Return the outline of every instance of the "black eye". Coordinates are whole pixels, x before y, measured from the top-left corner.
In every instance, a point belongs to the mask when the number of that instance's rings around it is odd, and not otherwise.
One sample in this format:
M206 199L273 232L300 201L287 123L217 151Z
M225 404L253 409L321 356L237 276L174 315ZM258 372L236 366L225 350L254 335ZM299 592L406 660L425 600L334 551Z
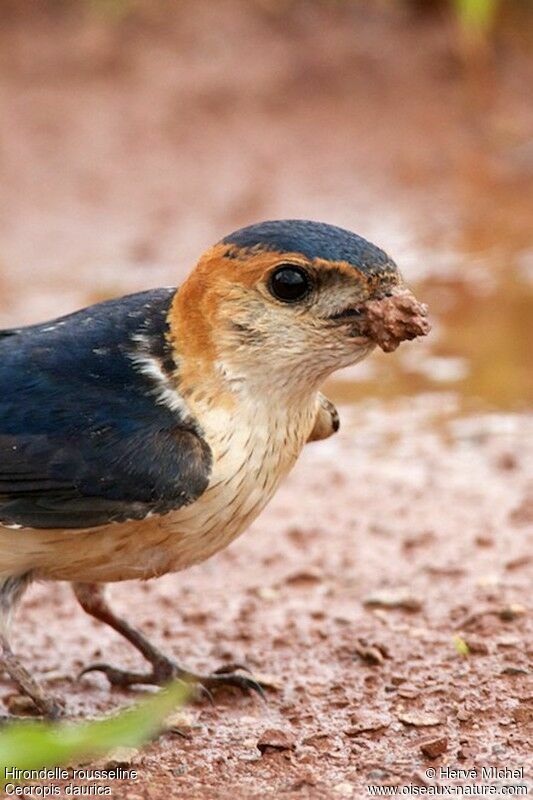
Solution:
M269 286L269 290L274 297L285 302L296 302L301 300L308 294L310 287L310 280L308 274L301 268L293 266L284 266L275 270L270 277Z

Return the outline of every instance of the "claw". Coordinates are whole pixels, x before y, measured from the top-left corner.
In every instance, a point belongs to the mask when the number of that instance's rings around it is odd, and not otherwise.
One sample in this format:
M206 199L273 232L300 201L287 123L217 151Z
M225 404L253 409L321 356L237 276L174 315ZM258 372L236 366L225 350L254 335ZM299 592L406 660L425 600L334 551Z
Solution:
M100 672L105 674L110 684L122 688L126 688L135 684L162 685L169 682L174 677L182 680L198 692L199 697L205 696L211 704L215 705L212 689L224 686L231 686L239 689L244 692L254 691L266 704L266 697L263 687L259 681L255 680L246 666L236 663L224 665L209 675L200 675L183 670L170 662L154 665L152 672L144 674L121 670L105 663L94 663L80 671L77 677L78 681L85 675L92 672ZM238 669L244 670L251 675L244 675L236 671Z
M206 699L212 707L215 707L215 700L212 692L202 683L198 681L193 680L185 681L187 685L193 689L194 695L194 699L197 700Z
M88 666L82 669L76 676L75 680L78 681L87 674L93 671L97 671L104 670L104 672L107 665L102 663L96 663Z
M231 662L221 666L215 670L214 670L212 674L217 675L222 675L236 672L237 670L241 670L246 672L252 675L252 671L245 665L239 662Z
M111 685L126 688L135 683L143 683L150 682L148 679L153 676L134 673L118 669L106 663L96 663L90 665L82 670L77 677L78 681L85 675L91 672L101 672L106 675ZM154 683L158 682L154 678Z
M208 686L216 687L217 686L232 686L240 689L245 692L250 691L254 691L259 695L263 702L268 702L262 685L252 677L245 676L235 672L227 672L219 673L218 671L203 679Z

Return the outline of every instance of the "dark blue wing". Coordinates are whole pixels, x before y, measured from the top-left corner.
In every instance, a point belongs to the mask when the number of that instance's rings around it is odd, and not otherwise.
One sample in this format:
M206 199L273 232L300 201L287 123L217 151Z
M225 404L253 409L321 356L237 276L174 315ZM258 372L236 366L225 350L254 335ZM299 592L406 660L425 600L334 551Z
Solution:
M193 419L164 405L158 396L161 386L140 367L140 359L148 357L169 380L174 367L167 337L167 316L175 289L160 289L103 303L49 323L0 333L0 524L40 528L85 528L134 519L142 519L150 513L163 514L194 501L208 486L212 454Z

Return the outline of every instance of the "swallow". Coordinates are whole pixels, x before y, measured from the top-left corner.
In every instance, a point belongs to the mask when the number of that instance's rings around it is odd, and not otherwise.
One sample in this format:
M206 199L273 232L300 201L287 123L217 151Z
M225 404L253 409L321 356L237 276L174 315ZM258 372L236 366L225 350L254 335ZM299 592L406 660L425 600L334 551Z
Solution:
M296 461L306 442L325 439L340 428L336 408L320 391L321 384L333 371L360 361L379 344L385 351L429 331L426 312L405 286L397 266L385 252L358 235L332 225L302 219L263 222L236 231L208 249L180 288L159 288L101 303L46 323L0 331L0 666L43 715L61 714L61 700L50 697L13 652L8 638L13 610L32 581L70 581L82 609L126 638L151 665L146 673L123 670L105 663L92 664L82 672L100 671L112 685L162 684L177 677L209 690L221 685L260 690L261 686L235 664L202 676L177 665L111 609L105 597L106 583L135 579L147 580L200 563L233 541L263 509Z

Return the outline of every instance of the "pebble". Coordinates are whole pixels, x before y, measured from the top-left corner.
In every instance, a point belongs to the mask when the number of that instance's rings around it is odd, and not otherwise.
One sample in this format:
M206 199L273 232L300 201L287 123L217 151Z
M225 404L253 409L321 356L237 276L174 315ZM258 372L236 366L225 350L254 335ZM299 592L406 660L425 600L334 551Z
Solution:
M501 670L501 674L510 675L527 675L529 671L525 668L520 666L509 665Z
M398 588L400 589L387 589L376 591L366 596L363 600L364 605L373 607L392 608L400 608L411 611L420 611L423 606L422 601L407 589Z
M366 645L361 642L356 642L354 648L357 655L363 660L374 665L381 665L384 661L384 656L380 649L376 646Z
M399 687L397 691L397 695L405 699L412 699L418 696L420 692L416 687L406 684Z
M334 792L342 797L352 797L354 792L354 785L348 782L343 782L336 784L333 788Z
M490 651L488 644L481 639L472 637L468 637L465 641L467 646L470 653L478 655L488 655Z
M446 737L438 737L421 743L420 748L421 752L426 756L432 759L434 759L446 752L448 748L448 741Z
M28 715L33 716L39 715L39 712L32 700L28 696L17 694L13 694L5 698L4 701L10 714L17 716L24 716Z
M415 711L408 712L404 712L397 715L399 720L406 725L417 727L426 727L435 726L441 724L441 719L430 713Z
M387 714L373 713L360 714L351 718L352 726L343 731L346 736L350 737L354 737L366 732L379 730L387 727L391 724L392 720Z
M388 777L388 772L383 769L372 769L367 775L368 780L378 780L382 781Z
M131 765L139 755L140 751L136 748L130 747L117 747L110 753L102 766L106 769L112 769L118 767L126 767Z
M280 594L279 590L273 588L268 586L262 586L255 589L255 593L259 599L263 600L267 602L275 601L279 599Z
M295 745L295 740L292 735L281 729L276 729L272 728L264 731L257 742L256 746L262 754L271 750L277 750L281 751L294 749Z
M522 604L515 603L508 606L502 609L499 614L500 618L504 621L512 621L521 616L526 615L526 609Z

